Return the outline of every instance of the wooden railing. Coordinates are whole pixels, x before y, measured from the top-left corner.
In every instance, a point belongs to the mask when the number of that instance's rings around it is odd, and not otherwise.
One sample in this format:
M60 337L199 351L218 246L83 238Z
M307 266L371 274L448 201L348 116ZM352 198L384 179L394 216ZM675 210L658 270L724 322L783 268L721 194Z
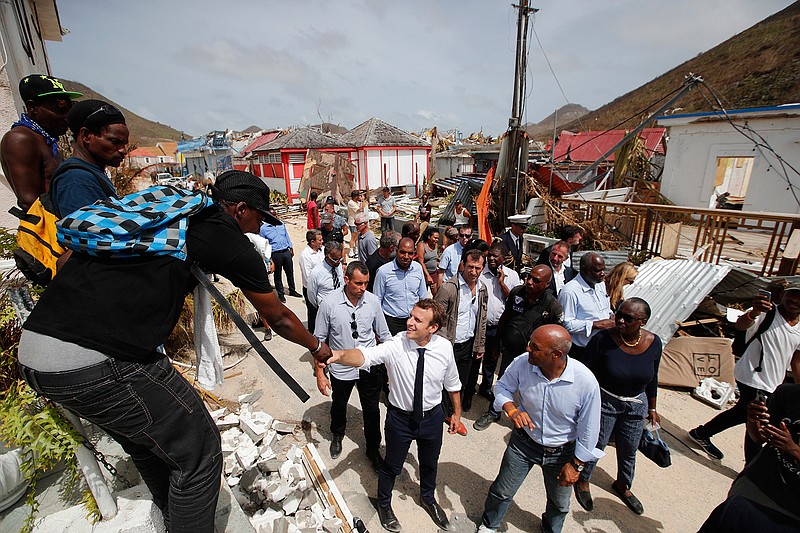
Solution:
M685 248L691 244L693 257L703 261L718 264L725 248L748 246L743 237L752 236L754 241L765 244L766 254L759 268L753 269L761 275L793 275L797 272L800 241L800 222L800 215L694 208L653 204L572 199L554 199L545 211L548 224L562 225L565 213L576 221L592 226L594 234L602 234L605 241L613 241L621 247L629 247L634 251L646 251L653 255L669 256L674 254L679 244ZM738 237L731 234L733 229Z

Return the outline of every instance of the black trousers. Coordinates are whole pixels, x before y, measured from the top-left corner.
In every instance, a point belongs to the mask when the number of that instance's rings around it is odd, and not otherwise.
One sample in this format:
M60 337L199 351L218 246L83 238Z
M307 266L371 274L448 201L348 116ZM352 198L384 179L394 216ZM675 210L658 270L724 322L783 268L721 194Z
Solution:
M272 261L275 266L274 278L275 288L279 296L284 296L285 292L282 278L282 274L285 269L288 287L290 292L296 292L293 268L293 258L291 253L288 249L281 251L272 253Z
M459 377L462 384L461 395L462 401L465 395L465 387L468 381L471 367L473 366L473 347L474 337L467 341L453 344L453 349L455 362ZM453 404L447 391L443 389L443 401L446 408L447 417L453 414Z
M501 356L500 351L500 342L496 326L488 327L487 325L486 338L485 353L481 364L475 366L481 366L483 378L479 390L485 392L491 391L493 384L498 362ZM474 370L476 383L478 373L477 369ZM471 375L474 373L471 370Z
M370 372L360 370L358 380L339 380L331 374L330 378L332 393L331 412L331 433L335 435L344 436L347 423L346 411L350 396L354 387L358 389L359 398L362 410L367 457L372 457L378 454L381 441L379 404L380 392L387 380L386 367L382 364L371 367Z
M381 228L381 233L383 233L387 231L392 230L392 228L394 217L382 217L380 218Z
M378 478L378 495L379 505L384 508L390 506L395 479L401 472L412 441L417 441L418 461L420 469L420 499L427 503L435 502L435 493L438 462L442 443L444 414L441 404L426 412L423 419L419 422L414 421L412 414L389 405L385 426L386 448L386 456Z
M739 399L734 406L722 412L707 423L697 428L697 434L703 438L709 438L729 428L745 423L747 419L747 404L756 398L757 389L748 386L742 383L737 381L737 385L739 389L740 395ZM761 449L761 445L750 438L745 430L744 452L746 464L750 462L758 453ZM772 394L770 393L763 391L768 398Z
M402 318L394 317L384 313L388 327L392 336L403 331L406 331L407 327L407 323L408 317Z
M303 294L307 311L307 328L309 332L314 333L315 324L318 308L311 304L308 297L307 288L304 287L302 294Z
M800 527L800 523L784 514L739 495L728 496L725 501L714 509L700 529L698 533L749 533L755 531L768 531L772 533L785 533L796 532Z

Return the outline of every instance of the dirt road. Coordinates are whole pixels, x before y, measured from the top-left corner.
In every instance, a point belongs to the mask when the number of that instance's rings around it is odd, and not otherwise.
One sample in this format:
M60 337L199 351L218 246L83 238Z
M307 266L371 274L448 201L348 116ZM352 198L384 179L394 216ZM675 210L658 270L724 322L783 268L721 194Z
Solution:
M591 514L584 511L573 498L570 514L564 528L564 532L692 532L697 530L714 507L724 499L731 483L743 464L743 425L716 436L714 441L726 455L722 461L712 460L695 446L690 447L687 431L714 416L718 411L691 398L687 392L659 389L659 410L666 433L662 435L672 450L672 466L663 470L639 454L633 491L644 505L645 513L641 516L634 515L609 488L616 474L614 449L610 446L591 479L595 508ZM354 515L361 517L372 533L383 531L371 500L376 495L377 479L363 453L364 440L357 391L352 394L348 411L348 427L342 454L337 460L331 460L328 451L330 432L329 400L317 392L309 353L276 336L266 346L312 396L304 405L275 376L253 351L237 369L241 374L227 381L221 388L222 397L234 400L241 393L261 389L264 394L254 405L279 419L294 420L310 419L318 426L322 441L315 444ZM469 430L467 437L445 434L438 475L437 499L450 516L453 532L473 532L479 522L488 488L496 475L509 435L510 427L506 419L482 432L473 431L472 424L486 409L487 401L477 396L464 421ZM393 507L405 532L437 531L436 526L418 503L419 479L416 449L413 445L405 467L395 486ZM517 494L500 531L519 532L539 531L545 504L545 495L540 469L534 468ZM290 216L286 221L298 257L304 246L305 219ZM304 321L305 307L302 299L289 297L287 305ZM296 265L295 273L298 291L301 285L299 269Z

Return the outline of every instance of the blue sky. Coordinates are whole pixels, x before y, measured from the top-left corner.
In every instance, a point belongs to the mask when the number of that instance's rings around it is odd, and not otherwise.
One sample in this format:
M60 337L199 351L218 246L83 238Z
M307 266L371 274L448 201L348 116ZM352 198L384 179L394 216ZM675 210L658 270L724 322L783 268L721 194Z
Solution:
M479 131L494 135L505 131L511 108L517 13L509 0L402 0L273 1L269 0L135 2L116 0L68 0L57 3L62 25L71 32L59 43L47 43L53 75L84 83L136 113L196 136L215 129L242 129L254 123L262 128L300 126L325 120L351 128L374 115L410 132L436 126L441 130ZM531 4L541 10L531 18L526 121L537 122L569 101L595 109L792 4L791 0L655 0L542 0ZM555 78L544 60L549 57Z

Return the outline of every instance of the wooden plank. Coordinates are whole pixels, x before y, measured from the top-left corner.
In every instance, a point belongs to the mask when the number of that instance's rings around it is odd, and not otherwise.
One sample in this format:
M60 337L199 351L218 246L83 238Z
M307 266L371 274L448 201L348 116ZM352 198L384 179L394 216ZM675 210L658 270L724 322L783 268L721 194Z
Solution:
M668 223L663 225L663 232L660 249L660 256L665 259L669 259L674 258L677 254L679 244L681 236L682 223L678 222L676 223Z

